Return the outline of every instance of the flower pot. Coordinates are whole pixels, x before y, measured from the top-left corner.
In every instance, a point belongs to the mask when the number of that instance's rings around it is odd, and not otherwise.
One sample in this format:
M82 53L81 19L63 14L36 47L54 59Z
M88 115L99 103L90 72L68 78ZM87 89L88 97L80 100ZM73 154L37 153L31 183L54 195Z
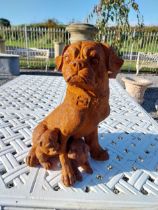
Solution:
M157 112L158 110L158 98L155 103L155 108Z
M97 32L98 31L96 27L90 24L76 23L78 24L70 24L67 28L66 26L66 30L70 33L70 42L73 43L78 41L89 40L93 40L95 35Z
M136 101L140 104L142 104L144 100L144 95L145 91L149 85L150 86L152 83L152 82L148 80L142 78L134 77L136 78L123 77L122 80L124 82L125 86L126 89L129 94L136 99Z
M63 42L54 42L54 52L56 58L58 56L61 55L65 45Z

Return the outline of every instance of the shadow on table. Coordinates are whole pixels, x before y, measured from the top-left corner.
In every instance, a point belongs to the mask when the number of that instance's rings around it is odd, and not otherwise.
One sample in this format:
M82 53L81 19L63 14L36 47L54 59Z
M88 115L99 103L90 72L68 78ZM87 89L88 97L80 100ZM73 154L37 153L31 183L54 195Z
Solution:
M151 112L156 112L155 105L155 103L158 98L158 87L151 87L153 88L148 88L145 93L144 96L144 101L142 105L142 106L146 111L150 113Z
M127 183L133 179L134 174L135 180L141 176L142 176L141 182L144 184L146 176L149 182L158 188L154 182L155 176L158 184L158 173L153 173L158 171L158 134L153 134L149 133L145 134L132 132L134 133L108 133L102 132L104 133L99 133L99 139L100 143L103 148L108 150L110 157L108 161L96 161L89 157L90 164L93 169L93 174L87 174L84 172L82 172L83 176L83 181L77 182L74 186L74 188L88 192L93 191L94 193L96 189L100 189L99 186L103 187L102 189L106 191L105 188L112 191L117 194L119 191L116 185L122 183ZM30 144L30 140L27 142L25 138L21 140L21 145L25 144L24 150L19 150L19 146L17 147L13 140L10 140L5 147L0 150L0 154L2 157L0 164L0 175L3 179L9 175L10 179L4 181L7 188L11 188L15 187L17 183L17 179L20 180L24 177L26 178L25 184L31 180L38 182L36 173L38 173L38 180L39 176L42 183L47 183L48 189L56 191L65 188L61 182L61 171L59 170L54 171L52 170L47 171L41 167L33 168L26 167L24 160L28 152L27 148L31 146ZM12 168L8 169L6 164L9 156L9 160L14 163L16 160L16 165L13 164ZM142 170L147 170L144 175ZM148 192L143 190L146 194ZM19 172L14 174L15 171Z
M154 172L158 172L158 135L156 134L131 133L130 134L124 133L100 133L99 135L100 143L102 147L108 149L109 154L111 158L107 161L99 162L101 161L96 161L90 158L90 162L94 172L90 175L83 173L83 181L75 184L75 187L78 188L86 189L87 186L91 187L100 184L106 184L113 178L117 176L123 177L124 180L128 181L129 177L123 174L127 174L131 175L136 172L140 169L149 171Z

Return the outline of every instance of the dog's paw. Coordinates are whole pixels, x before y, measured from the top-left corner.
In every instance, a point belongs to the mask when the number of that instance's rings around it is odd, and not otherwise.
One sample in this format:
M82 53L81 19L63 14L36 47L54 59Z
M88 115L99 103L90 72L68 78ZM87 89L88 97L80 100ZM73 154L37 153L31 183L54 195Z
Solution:
M89 174L92 174L93 173L93 169L89 166L85 166L84 169L85 172Z
M62 181L63 183L66 187L73 186L76 181L77 178L76 177L74 172L72 171L74 170L67 169L66 170L62 170Z
M108 150L99 149L101 150L96 151L93 153L91 153L91 157L96 160L101 161L105 161L109 159L109 155L107 151Z

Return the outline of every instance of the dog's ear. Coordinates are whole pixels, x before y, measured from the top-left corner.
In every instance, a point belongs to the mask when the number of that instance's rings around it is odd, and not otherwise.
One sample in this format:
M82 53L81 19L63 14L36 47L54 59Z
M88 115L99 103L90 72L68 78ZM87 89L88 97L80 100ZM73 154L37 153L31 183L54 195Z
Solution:
M66 50L69 46L68 44L67 46L65 46L62 52L62 55L58 56L55 58L55 62L57 70L62 71L63 59L63 55Z
M116 76L119 72L121 67L122 66L124 61L122 60L124 59L119 58L111 47L106 44L102 44L103 48L104 46L104 50L107 56L108 53L108 62L107 60L108 64L107 63L108 70L108 74L109 78L116 78Z
M58 71L62 71L62 59L63 61L62 54L61 56L57 56L55 59L55 61L56 67Z
M109 78L116 78L116 76L120 71L120 69L124 62L123 59L119 58L111 47L108 49L110 50L109 59L109 65L108 74Z

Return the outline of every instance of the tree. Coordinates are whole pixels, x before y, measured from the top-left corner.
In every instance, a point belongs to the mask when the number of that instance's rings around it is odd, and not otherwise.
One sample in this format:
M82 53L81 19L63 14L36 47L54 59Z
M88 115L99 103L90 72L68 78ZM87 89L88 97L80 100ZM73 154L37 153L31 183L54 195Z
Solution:
M2 18L0 18L0 26L10 27L11 25L9 20Z
M113 25L115 28L115 36L114 36L112 45L117 51L121 48L122 40L124 37L123 32L128 31L130 26L129 23L129 14L131 10L135 11L138 23L138 26L141 27L143 26L143 19L140 13L138 4L137 4L135 0L100 0L99 4L94 6L92 13L88 16L88 21L95 17L96 21L96 25L98 29L97 40L102 41L106 41L106 35L105 37L106 31L108 26Z
M66 27L64 25L59 23L58 20L57 20L54 18L50 19L49 19L45 21L37 23L33 23L26 26L30 27L34 27L47 28L60 28L58 27L63 28Z
M45 27L49 28L53 28L58 26L58 21L55 19L49 19L45 22L44 23Z

